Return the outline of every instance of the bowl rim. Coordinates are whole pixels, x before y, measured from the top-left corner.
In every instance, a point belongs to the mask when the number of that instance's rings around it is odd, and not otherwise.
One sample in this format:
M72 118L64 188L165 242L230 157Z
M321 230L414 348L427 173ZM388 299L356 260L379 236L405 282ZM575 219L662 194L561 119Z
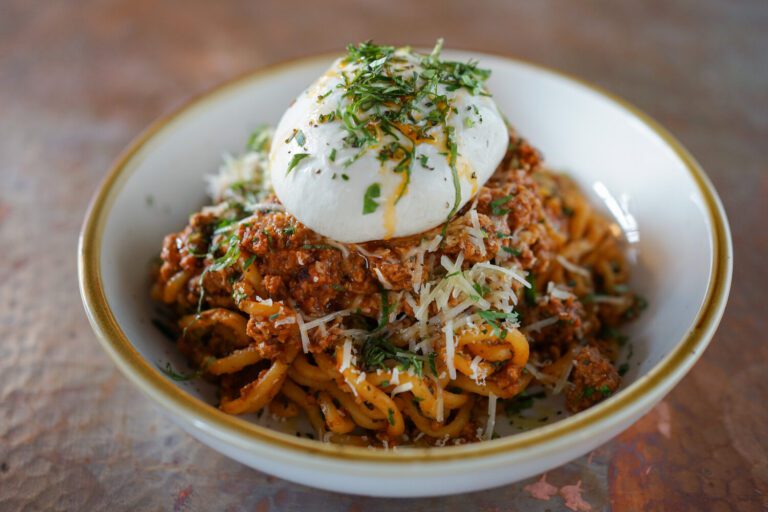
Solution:
M548 442L574 440L591 428L607 428L625 420L640 407L668 392L699 358L708 344L723 314L730 289L733 261L731 234L724 208L709 179L696 161L677 139L651 117L627 101L600 87L567 73L522 59L485 52L453 49L445 52L460 52L481 59L487 57L515 65L531 68L592 92L618 107L661 138L686 168L702 196L712 229L709 234L713 252L705 298L689 330L670 352L643 376L612 397L586 410L551 424L499 439L461 445L436 448L409 448L405 450L374 450L351 446L343 446L291 436L225 413L189 394L172 383L138 352L120 327L108 303L102 284L100 257L103 232L112 204L132 172L125 172L139 152L187 114L243 86L255 86L282 72L334 59L340 53L327 53L285 61L244 73L194 96L152 123L125 148L111 166L90 202L78 240L78 278L80 292L88 319L102 346L120 369L136 386L165 408L182 416L215 437L237 441L240 446L253 448L255 443L267 443L270 448L286 448L297 454L311 455L356 462L431 462L503 455L513 451L545 446Z

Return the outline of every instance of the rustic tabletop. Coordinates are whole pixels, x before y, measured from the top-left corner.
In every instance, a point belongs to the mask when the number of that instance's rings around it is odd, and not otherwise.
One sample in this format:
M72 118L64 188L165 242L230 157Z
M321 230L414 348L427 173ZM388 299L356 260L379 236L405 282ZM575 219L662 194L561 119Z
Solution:
M396 1L281 3L134 0L37 2L0 0L0 449L0 510L392 510L608 510L763 510L768 508L768 332L765 252L768 247L768 166L764 157L768 135L768 3L761 1L608 2ZM314 490L270 477L235 463L199 443L171 424L123 378L99 346L85 318L77 291L76 238L89 198L120 149L153 119L201 91L241 72L290 58L339 49L347 42L363 40L430 45L441 35L450 46L518 56L579 75L627 98L666 125L698 158L719 191L731 221L736 251L733 292L719 332L697 366L657 408L619 437L589 455L545 475L556 494L544 502L528 481L491 491L444 498L399 501L348 496ZM566 501L577 485L585 502Z

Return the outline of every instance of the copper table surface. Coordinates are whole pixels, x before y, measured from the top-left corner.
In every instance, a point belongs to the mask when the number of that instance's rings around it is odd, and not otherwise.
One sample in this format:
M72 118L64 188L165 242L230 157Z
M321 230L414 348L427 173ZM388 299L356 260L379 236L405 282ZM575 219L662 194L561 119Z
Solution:
M37 2L0 0L0 439L0 510L392 510L649 510L764 511L768 506L768 292L767 242L768 193L768 3L764 1L612 2L407 2L391 1L284 3L126 0ZM76 239L89 199L120 149L150 122L189 97L242 72L287 59L342 48L347 42L364 40L429 45L441 35L449 46L518 56L576 74L632 101L667 126L697 157L718 189L729 215L735 244L734 283L728 308L715 339L695 368L657 408L614 440L590 454L545 475L558 493L546 501L535 498L529 486L535 479L490 491L449 497L413 500L372 499L324 492L279 480L235 463L191 438L164 418L118 371L97 343L85 317L76 286ZM578 484L584 503L578 505L560 496Z

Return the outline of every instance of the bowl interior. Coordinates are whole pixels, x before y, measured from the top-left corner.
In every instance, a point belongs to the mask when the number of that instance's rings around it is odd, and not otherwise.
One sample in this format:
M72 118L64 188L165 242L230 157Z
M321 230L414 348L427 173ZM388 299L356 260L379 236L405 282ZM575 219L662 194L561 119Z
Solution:
M639 321L627 328L630 339L623 356L630 364L624 387L648 373L690 331L707 292L714 252L710 221L702 194L683 161L658 134L614 101L577 82L530 65L492 56L480 56L481 65L493 70L489 85L502 112L526 139L542 151L549 166L572 175L592 200L617 222L627 236L629 256L633 264L632 286L648 300L649 306ZM197 102L163 125L131 155L113 188L105 214L104 232L100 242L100 270L107 302L128 339L149 363L164 366L168 361L177 371L188 368L173 346L152 323L156 313L148 295L148 264L158 254L164 235L183 228L189 215L206 203L203 176L217 171L223 154L242 152L249 133L259 124L276 124L288 104L331 63L331 58L309 60L235 82ZM545 415L549 423L563 418L546 410L559 407L556 400L530 412L533 423L499 427L501 435L532 427ZM215 403L213 389L198 382L176 382L181 389L209 403ZM273 422L270 427L289 431L302 430L307 426ZM477 56L453 51L451 57L466 59ZM269 423L268 417L249 419Z

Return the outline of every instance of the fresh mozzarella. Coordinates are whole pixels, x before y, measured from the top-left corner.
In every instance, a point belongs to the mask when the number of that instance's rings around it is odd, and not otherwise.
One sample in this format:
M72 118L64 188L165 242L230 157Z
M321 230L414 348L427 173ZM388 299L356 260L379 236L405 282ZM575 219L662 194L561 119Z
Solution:
M352 77L361 65L340 58L287 109L276 130L270 153L271 180L276 194L289 212L314 231L334 240L350 243L406 236L426 231L443 223L454 209L467 203L488 179L502 160L508 145L508 131L504 120L491 97L460 88L450 92L444 85L438 85L438 93L447 97L451 109L444 124L453 129L457 152L455 171L459 178L460 200L456 202L456 193L444 126L433 127L428 133L432 140L413 140L400 133L393 136L400 142L414 149L410 167L410 180L406 171L395 172L397 159L382 160L379 156L384 140L358 155L360 148L352 147L344 141L348 134L344 122L337 118L323 121L323 117L344 109L350 101L345 95L344 80ZM401 48L396 54L402 64L397 70L405 77L421 71L421 57ZM369 211L364 213L365 195L376 183L379 194L369 194ZM426 113L431 105L421 105Z

